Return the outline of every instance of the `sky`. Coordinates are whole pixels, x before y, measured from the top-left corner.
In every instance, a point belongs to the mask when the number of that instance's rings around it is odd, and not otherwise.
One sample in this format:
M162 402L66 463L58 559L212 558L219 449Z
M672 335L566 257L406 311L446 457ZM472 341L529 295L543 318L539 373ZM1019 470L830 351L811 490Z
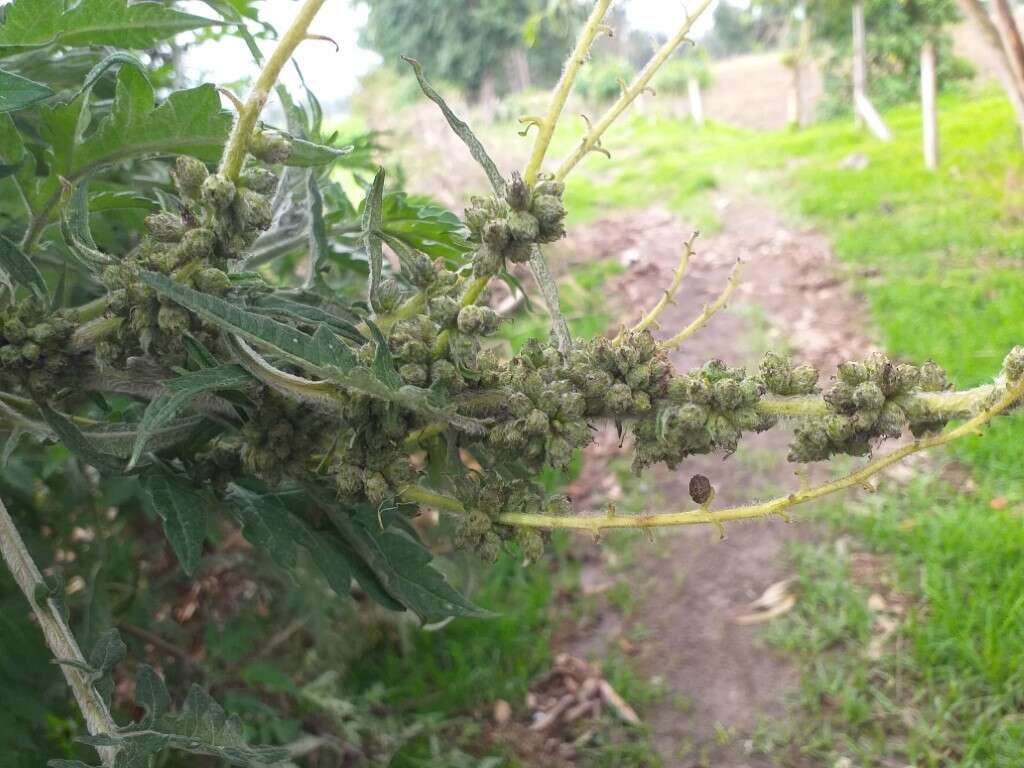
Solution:
M308 41L300 47L295 57L309 86L325 104L336 104L345 100L357 89L359 78L378 64L377 54L358 48L359 29L366 23L367 5L356 0L328 0L318 14L310 31L330 36L339 44L340 52L328 41ZM242 42L232 39L210 43L191 50L186 62L187 73L191 79L223 84L232 83L252 74L251 58ZM669 34L684 22L686 5L695 6L698 0L683 3L679 0L619 0L634 28L653 33ZM260 5L262 16L279 30L287 26L295 12L296 4L285 0L268 0ZM711 12L706 12L695 26L694 36L700 36L710 25ZM287 71L282 79L292 88L299 83L292 71ZM209 8L197 1L190 10L200 15L207 15ZM262 46L269 51L273 44L269 42Z

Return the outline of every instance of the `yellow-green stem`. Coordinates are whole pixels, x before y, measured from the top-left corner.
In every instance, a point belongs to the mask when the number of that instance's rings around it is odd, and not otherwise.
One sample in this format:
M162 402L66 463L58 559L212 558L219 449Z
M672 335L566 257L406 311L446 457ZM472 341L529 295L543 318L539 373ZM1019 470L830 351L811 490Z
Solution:
M83 351L92 347L99 341L117 331L123 323L123 318L118 317L102 318L103 317L87 322L76 329L71 339L71 348L77 352Z
M580 69L585 63L594 40L601 31L603 20L611 4L611 0L598 0L578 38L576 45L566 62L561 76L553 92L550 104L542 121L538 123L538 131L530 158L524 172L524 179L527 184L532 186L536 180L562 111L573 86Z
M460 307L470 306L476 302L490 281L490 277L476 277L467 288L460 302ZM434 345L433 351L435 356L441 356L447 351L450 340L450 331L446 329L439 333Z
M401 499L408 502L417 504L434 509L460 514L464 514L466 510L463 504L456 499L440 494L418 485L408 485L399 492Z
M647 528L702 524L719 524L735 520L759 518L783 513L790 508L851 487L863 485L873 476L889 466L910 455L949 443L965 436L980 433L981 428L997 415L1008 409L1024 396L1024 377L1007 389L997 401L957 428L935 436L917 440L876 459L844 477L809 488L805 488L767 502L712 511L704 509L635 516L593 515L560 516L506 513L499 516L498 521L504 524L530 527L586 530L595 533L610 528Z
M241 170L253 131L260 114L283 68L298 46L307 36L308 27L326 0L306 0L287 31L280 39L274 51L267 61L237 118L221 161L220 173L233 181L237 179Z
M714 0L703 0L695 13L689 17L677 33L662 46L643 69L612 105L590 129L575 151L565 159L555 174L556 179L563 180L586 154L598 146L601 137L607 129L621 114L647 87L650 81L658 70L675 50L684 42L694 22L711 4Z

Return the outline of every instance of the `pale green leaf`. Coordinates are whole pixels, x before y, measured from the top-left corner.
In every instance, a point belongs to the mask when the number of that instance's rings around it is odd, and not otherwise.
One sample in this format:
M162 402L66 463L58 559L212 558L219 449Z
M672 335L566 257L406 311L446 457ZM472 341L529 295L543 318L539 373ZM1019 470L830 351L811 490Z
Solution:
M123 48L146 49L181 32L218 24L216 21L177 11L165 4L156 2L141 2L129 4L126 0L82 0L75 5L61 0L15 0L6 10L5 22L0 28L0 53L5 48L23 49L39 47L58 43L66 46L111 45Z
M370 305L376 309L376 298L382 282L383 260L382 240L380 230L382 219L383 191L385 176L385 171L382 166L376 174L371 187L367 194L362 217L362 228L369 264L368 301Z
M47 86L12 73L0 70L0 114L19 110L44 100L53 95L53 91Z
M339 148L294 137L290 139L291 148L285 165L293 167L302 167L307 168L323 166L351 153L354 148L349 146Z
M423 93L440 108L448 124L456 134L466 145L471 155L483 169L489 180L496 194L500 196L504 193L505 183L501 173L479 140L473 133L469 126L456 115L424 76L420 63L414 59L407 57L403 57L411 66Z

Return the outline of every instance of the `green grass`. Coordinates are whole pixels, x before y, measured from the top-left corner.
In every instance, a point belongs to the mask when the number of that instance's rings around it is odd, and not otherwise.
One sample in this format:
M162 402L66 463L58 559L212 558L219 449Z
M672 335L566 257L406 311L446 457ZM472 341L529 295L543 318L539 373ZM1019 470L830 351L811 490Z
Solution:
M714 125L702 132L672 119L635 117L613 130L604 141L614 158L588 157L570 179L566 201L577 223L617 209L659 204L700 225L715 224L708 188L728 196L741 189L768 197L794 217L823 228L871 310L863 331L879 338L890 353L916 362L934 358L960 387L992 379L1009 347L1024 340L1024 160L1010 107L1000 95L984 94L976 98L948 97L940 102L941 169L933 173L922 168L918 110L908 105L885 115L896 138L890 145L878 142L842 120L805 131L758 134ZM771 634L804 665L795 718L775 723L764 738L783 765L798 762L788 749L831 764L844 755L856 766L1019 766L1024 752L1024 501L1024 417L1002 418L981 437L960 441L943 457L967 467L975 493L926 479L860 501L836 500L820 513L835 535L851 536L853 548L883 555L886 573L912 606L908 617L878 660L866 657L874 620L867 606L868 590L852 582L848 561L830 545L801 545L795 557L800 580L800 608ZM844 160L856 154L867 161L862 171L843 168ZM555 154L572 146L574 132L558 134ZM1009 500L1004 510L990 508L995 496Z

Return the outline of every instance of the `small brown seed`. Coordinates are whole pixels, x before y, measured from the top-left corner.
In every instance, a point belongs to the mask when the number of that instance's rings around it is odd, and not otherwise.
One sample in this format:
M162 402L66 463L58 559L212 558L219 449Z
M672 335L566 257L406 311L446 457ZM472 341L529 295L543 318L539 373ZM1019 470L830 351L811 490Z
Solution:
M713 491L712 485L707 477L701 474L697 474L692 476L689 482L689 493L692 500L698 504L704 504L710 499Z

